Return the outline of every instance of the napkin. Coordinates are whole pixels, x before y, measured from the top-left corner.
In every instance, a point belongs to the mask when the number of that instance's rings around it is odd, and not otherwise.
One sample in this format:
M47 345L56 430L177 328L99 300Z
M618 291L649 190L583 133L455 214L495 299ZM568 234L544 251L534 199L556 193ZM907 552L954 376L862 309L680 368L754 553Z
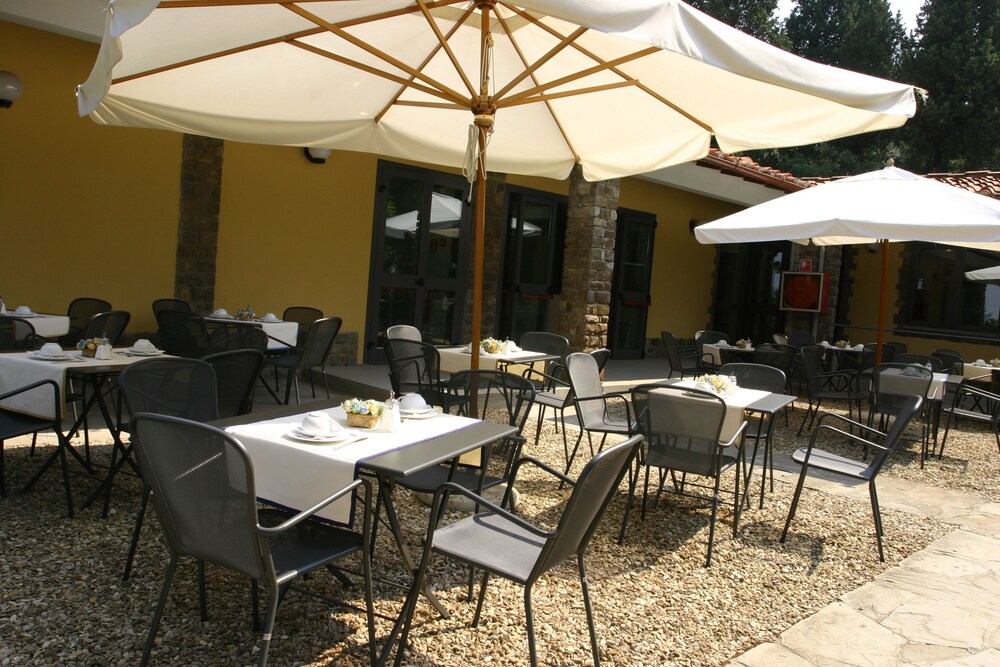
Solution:
M512 352L522 352L521 348L516 345L512 340L509 344L509 351Z
M864 345L862 344L856 344L853 349L857 351L861 351L864 349Z

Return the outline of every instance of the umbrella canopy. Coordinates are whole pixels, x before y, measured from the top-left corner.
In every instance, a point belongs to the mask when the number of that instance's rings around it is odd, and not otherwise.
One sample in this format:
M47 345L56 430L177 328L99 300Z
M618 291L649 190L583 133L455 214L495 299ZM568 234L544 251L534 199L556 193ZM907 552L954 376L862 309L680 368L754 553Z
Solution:
M883 243L881 288L877 340L880 355L884 336L885 296L888 267L887 242L922 241L1000 251L1000 201L889 166L881 170L842 179L796 192L700 226L694 230L700 243L731 243L761 241L790 240L803 244L830 245L879 242Z
M249 0L111 0L98 59L88 80L78 88L79 110L99 123L158 128L247 142L337 148L463 168L471 178L484 179L486 170L564 179L577 163L588 181L616 178L698 159L707 154L712 136L724 151L806 144L901 125L915 112L915 88L810 62L758 41L675 0L520 0L515 4L491 0L303 0L296 2ZM473 338L479 338L484 188L478 187L474 263Z
M971 281L980 282L986 282L1000 284L1000 265L971 271L964 273L965 278Z

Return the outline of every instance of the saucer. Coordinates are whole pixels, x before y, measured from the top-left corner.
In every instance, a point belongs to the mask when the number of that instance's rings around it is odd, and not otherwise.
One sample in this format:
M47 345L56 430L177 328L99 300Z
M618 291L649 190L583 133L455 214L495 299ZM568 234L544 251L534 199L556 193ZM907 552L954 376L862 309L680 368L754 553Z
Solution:
M164 354L164 351L158 349L142 351L131 348L129 348L125 351L129 354L133 356L156 356Z
M55 355L49 355L36 351L30 351L28 354L29 358L50 361L58 361L70 359L72 355L65 352Z
M282 320L278 318L269 319L267 318L257 318L257 320L256 321L264 323L278 323L282 322Z
M437 415L437 411L432 407L428 407L427 409L418 411L408 411L400 410L401 419L427 419Z
M299 427L294 427L285 434L290 438L304 442L319 443L331 443L343 441L354 437L354 434L346 430L341 430L325 435L316 435L302 432Z

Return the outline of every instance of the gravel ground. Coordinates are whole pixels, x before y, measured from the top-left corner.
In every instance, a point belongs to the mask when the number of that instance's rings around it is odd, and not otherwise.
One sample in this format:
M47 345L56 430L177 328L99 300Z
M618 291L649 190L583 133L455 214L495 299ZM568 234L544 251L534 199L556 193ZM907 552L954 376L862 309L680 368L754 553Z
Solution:
M644 522L633 515L624 545L615 543L625 503L614 501L590 547L588 564L602 659L605 665L718 665L762 642L773 641L784 630L952 529L926 519L884 509L887 563L877 561L868 505L806 490L787 545L778 542L793 488L779 482L763 508L744 511L737 539L732 539L732 506L720 510L713 567L703 568L709 515L703 505L668 494ZM95 507L67 520L59 476L51 471L32 492L0 500L0 665L135 665L166 564L166 549L150 512L131 581L123 583L120 577L141 485L130 477L116 482L110 518L102 519ZM498 580L490 583L480 628L470 628L473 607L465 598L466 571L436 560L429 577L452 616L441 620L426 603L419 604L405 664L455 666L527 663L521 588ZM159 632L153 665L253 665L260 637L250 630L248 582L216 568L208 567L208 623L199 622L194 563L186 562L179 568ZM366 665L365 628L361 614L340 610L309 596L290 593L279 609L270 656L270 665ZM575 565L570 561L539 581L533 595L540 661L544 664L586 665L592 662ZM933 461L922 473L910 449L900 453L888 473L927 483L970 490L990 499L997 493L997 457L991 435L976 427L950 435L944 462ZM520 483L520 514L542 522L553 520L567 494L529 467ZM29 458L26 443L9 441L6 454L8 488L18 488L40 462ZM396 502L415 551L426 525L427 507L401 491ZM380 531L375 574L401 580L399 560L386 530ZM309 589L361 604L359 589L344 591L324 572L304 582ZM542 442L525 450L552 463L562 459L562 441L546 426ZM391 616L398 611L403 594L389 585L378 585L375 609ZM789 428L779 427L778 449L790 450L805 443L793 435L803 411L799 406ZM81 474L71 479L78 499L94 487L94 481ZM110 453L107 445L93 448L98 460ZM390 628L388 621L378 621L379 636Z

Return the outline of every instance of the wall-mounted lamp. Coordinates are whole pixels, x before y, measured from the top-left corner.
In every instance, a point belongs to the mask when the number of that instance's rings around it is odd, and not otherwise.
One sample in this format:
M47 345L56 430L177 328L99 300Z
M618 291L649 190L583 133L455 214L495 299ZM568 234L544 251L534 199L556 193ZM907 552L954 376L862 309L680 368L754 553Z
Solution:
M702 221L692 219L692 220L689 221L689 229L690 233L694 233L695 228L702 224Z
M868 243L867 248L868 252L874 254L878 253L879 249L881 247L879 243Z
M23 91L23 85L20 79L14 73L7 71L0 71L0 108L10 108L14 102L19 99Z
M303 149L306 159L313 164L325 164L326 161L332 153L332 149L320 147L308 147Z

